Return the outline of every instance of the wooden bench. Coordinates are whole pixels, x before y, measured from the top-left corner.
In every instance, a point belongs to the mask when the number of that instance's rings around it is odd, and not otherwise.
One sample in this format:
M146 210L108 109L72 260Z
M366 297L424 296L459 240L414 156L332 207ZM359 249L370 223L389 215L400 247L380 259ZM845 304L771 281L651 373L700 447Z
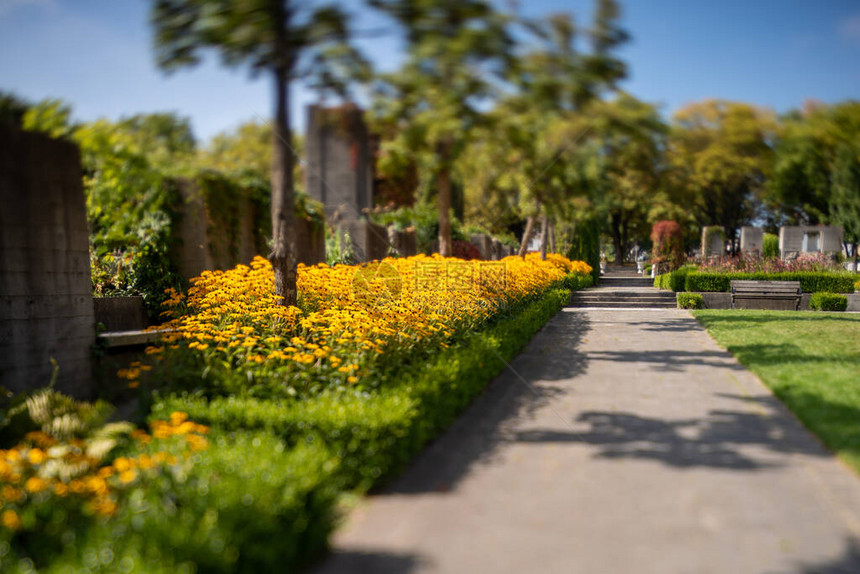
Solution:
M733 309L757 309L780 310L799 310L801 301L801 289L799 281L770 281L734 280L730 282Z

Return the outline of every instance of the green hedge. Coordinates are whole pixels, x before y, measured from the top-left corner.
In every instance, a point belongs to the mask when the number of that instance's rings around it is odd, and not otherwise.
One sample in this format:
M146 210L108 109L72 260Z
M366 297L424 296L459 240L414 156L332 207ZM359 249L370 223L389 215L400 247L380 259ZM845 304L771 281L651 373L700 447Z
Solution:
M693 272L697 268L690 266L686 266L674 271L656 276L654 280L654 287L666 290L671 290L675 292L681 292L685 290L686 278L689 273Z
M829 272L808 272L762 273L715 273L694 271L686 274L685 290L691 292L730 292L730 281L736 280L787 281L799 281L803 292L808 293L824 292L849 293L853 291L853 276L847 273Z
M704 305L702 295L698 293L677 293L677 305L679 309L702 309Z
M818 292L811 295L809 303L810 309L822 311L846 311L848 302L847 296L841 294L826 292Z
M230 397L207 400L183 395L159 398L153 406L151 418L159 419L176 410L186 411L192 420L226 431L242 429L264 429L277 435L290 445L321 442L338 456L340 469L338 488L365 490L383 477L400 468L429 440L440 433L531 338L569 299L569 290L553 288L540 300L531 303L515 314L500 320L484 331L475 333L424 363L412 365L391 377L392 382L375 393L332 393L301 401L283 402L272 400Z

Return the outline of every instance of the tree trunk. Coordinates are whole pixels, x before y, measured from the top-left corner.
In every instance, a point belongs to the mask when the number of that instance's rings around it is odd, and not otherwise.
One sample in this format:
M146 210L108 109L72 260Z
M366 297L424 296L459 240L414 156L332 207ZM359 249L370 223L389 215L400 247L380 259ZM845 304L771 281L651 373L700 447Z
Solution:
M450 222L451 190L450 171L447 158L447 153L443 152L442 156L443 162L441 169L438 176L438 197L439 219L439 233L438 237L439 245L439 253L445 257L450 257L452 253L451 227ZM448 148L447 144L443 144L443 148Z
M549 225L547 216L545 214L541 216L541 225L540 248L540 252L541 260L546 260Z
M549 227L549 251L552 253L556 253L555 240L555 227L554 223L550 220Z
M615 264L624 264L624 258L622 241L620 216L616 214L612 214L611 219L611 228L613 244L615 251Z
M526 227L524 231L520 249L518 255L520 257L524 257L527 251L528 245L534 232L534 217L530 215L527 219Z
M286 66L280 66L275 70L276 96L276 108L272 139L273 148L272 193L271 209L273 242L272 251L269 256L274 272L275 292L281 305L297 305L297 253L295 215L295 206L293 174L295 158L289 145L291 134L289 111L289 75ZM286 45L286 34L281 30L276 42L282 45Z

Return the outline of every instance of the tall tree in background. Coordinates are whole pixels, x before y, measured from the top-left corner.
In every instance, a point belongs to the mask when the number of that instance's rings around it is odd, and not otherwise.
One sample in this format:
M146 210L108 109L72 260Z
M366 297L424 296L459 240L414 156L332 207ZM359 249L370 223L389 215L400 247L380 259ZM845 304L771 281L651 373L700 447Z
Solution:
M626 73L626 67L612 52L627 39L627 34L617 24L621 13L615 0L598 0L592 30L587 30L592 50L586 54L577 50L579 31L572 17L565 13L554 14L541 21L519 20L536 41L535 46L517 58L510 79L515 91L502 99L490 115L490 126L486 131L480 157L489 164L483 170L497 175L484 182L492 184L491 195L512 195L522 214L527 217L520 252L523 256L540 220L541 253L545 254L551 237L550 228L564 206L585 189L576 183L580 178L578 161L572 161L577 147L592 126L584 118L584 110L616 86Z
M253 73L266 72L273 78L275 89L274 123L272 133L273 156L272 171L272 215L273 245L270 257L275 272L275 290L282 304L295 306L297 298L297 254L295 219L294 172L295 156L290 148L291 128L289 112L291 83L298 78L310 77L312 85L343 91L351 72L362 67L365 63L350 46L346 15L334 5L329 4L310 9L295 0L155 0L151 19L155 30L156 55L159 66L168 71L199 63L201 50L213 48L220 52L223 62L229 66L248 65Z
M403 27L406 36L407 56L405 63L396 73L383 75L380 79L375 106L376 115L390 118L398 127L392 145L424 156L423 167L432 174L438 193L439 225L439 253L450 257L452 248L450 218L453 167L468 139L470 132L481 120L476 105L491 94L493 84L484 75L503 70L512 46L504 18L486 0L369 0L372 6L389 15Z
M661 166L668 127L663 121L656 106L642 102L628 94L622 93L611 102L596 102L589 113L594 119L594 138L599 144L604 169L600 172L605 181L602 187L605 191L598 200L609 216L609 227L616 255L616 262L623 263L634 241L646 240L651 230L650 223L657 220L655 209L663 206L670 201L661 188L662 181Z
M717 100L708 100L689 105L677 111L673 117L673 127L669 140L668 159L673 169L671 175L672 184L681 188L700 226L721 225L731 240L736 240L740 227L754 219L757 204L761 199L772 160L771 142L775 124L769 113L747 104Z
M851 245L856 271L858 260L858 246L860 246L860 144L850 145L846 144L840 147L834 164L831 203L831 209L834 222L843 226L845 242Z
M844 182L850 181L850 156L860 140L860 102L848 101L833 105L809 101L801 111L794 111L782 118L775 150L773 174L768 184L768 200L775 214L775 223L811 224L834 223L836 204L846 199L845 185L841 186L839 197L835 197L837 180Z

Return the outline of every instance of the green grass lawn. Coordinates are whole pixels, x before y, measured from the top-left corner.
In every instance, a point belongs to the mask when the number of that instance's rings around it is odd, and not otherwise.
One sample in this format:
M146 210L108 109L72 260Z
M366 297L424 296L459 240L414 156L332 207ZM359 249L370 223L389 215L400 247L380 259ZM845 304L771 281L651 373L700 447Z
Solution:
M756 375L828 446L860 473L860 315L783 311L702 310L692 313L715 339Z

